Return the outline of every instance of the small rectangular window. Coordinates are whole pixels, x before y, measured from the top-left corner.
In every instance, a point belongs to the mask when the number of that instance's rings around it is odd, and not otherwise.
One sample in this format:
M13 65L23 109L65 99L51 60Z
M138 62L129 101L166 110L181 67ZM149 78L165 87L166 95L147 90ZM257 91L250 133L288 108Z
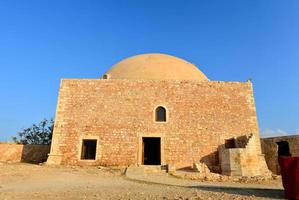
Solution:
M95 160L96 158L96 152L97 140L90 140L86 139L88 140L84 140L83 139L82 144L81 159L84 160Z

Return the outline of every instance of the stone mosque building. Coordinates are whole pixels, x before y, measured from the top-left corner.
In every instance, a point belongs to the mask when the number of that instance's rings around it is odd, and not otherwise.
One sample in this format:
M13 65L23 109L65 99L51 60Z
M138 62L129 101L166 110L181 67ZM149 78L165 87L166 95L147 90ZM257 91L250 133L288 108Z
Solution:
M163 54L142 54L125 59L116 64L99 79L63 79L61 82L51 149L48 160L48 164L75 165L93 165L116 166L143 165L171 165L178 169L191 166L195 163L203 162L213 171L220 172L230 175L260 175L267 170L261 150L259 132L252 86L252 82L229 82L209 80L195 65L177 57Z

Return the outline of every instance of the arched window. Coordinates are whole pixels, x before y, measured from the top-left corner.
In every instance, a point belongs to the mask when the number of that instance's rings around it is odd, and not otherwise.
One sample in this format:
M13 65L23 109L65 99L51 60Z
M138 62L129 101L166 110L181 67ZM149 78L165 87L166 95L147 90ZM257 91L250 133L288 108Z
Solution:
M158 122L166 122L166 109L164 107L160 106L156 108L155 113L155 121Z

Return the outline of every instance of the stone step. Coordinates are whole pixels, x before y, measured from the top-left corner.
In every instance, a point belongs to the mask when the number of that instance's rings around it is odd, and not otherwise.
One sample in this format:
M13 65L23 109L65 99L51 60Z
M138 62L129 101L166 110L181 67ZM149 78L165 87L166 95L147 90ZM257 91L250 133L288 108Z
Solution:
M129 166L126 171L126 176L130 178L139 177L141 177L146 176L151 174L160 175L167 174L167 171L165 167L160 165L143 165L139 166Z
M147 173L159 173L163 172L161 173L166 173L166 169L163 169L161 165L143 165L139 167L142 167L144 172Z

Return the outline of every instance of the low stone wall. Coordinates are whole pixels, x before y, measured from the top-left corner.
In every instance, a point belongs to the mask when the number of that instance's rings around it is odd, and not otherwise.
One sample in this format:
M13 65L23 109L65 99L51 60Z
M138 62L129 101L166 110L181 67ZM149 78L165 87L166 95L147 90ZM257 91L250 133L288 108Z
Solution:
M265 156L266 162L268 166L269 169L275 174L280 174L280 170L278 162L278 154L277 152L278 148L276 142L285 141L289 142L290 152L292 155L293 156L299 156L299 135L294 135L292 136L285 136L266 138L261 138L261 141L262 151Z
M39 163L44 162L47 160L48 154L50 151L50 145L25 145L13 143L0 143L0 161L5 162L9 161L12 162L24 162Z

